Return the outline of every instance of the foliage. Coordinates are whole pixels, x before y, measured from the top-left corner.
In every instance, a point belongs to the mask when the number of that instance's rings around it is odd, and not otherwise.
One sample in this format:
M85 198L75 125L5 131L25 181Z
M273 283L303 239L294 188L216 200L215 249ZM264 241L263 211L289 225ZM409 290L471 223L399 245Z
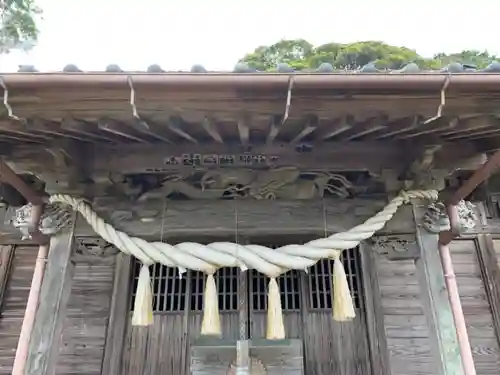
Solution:
M307 69L315 69L322 63L328 63L333 65L335 69L346 70L357 69L372 62L378 69L399 69L409 63L414 62L422 69L439 69L452 62L456 62L474 66L478 68L484 68L492 61L497 59L495 55L491 55L486 51L482 52L478 51L468 50L448 55L443 53L436 54L433 58L425 58L421 56L414 50L404 47L392 46L379 41L364 41L346 44L332 42L315 47L310 43L302 39L295 40L282 40L270 46L261 46L243 57L240 61L260 71L274 71L279 63L285 63L298 70Z
M17 48L27 49L32 46L37 39L38 33L36 22L37 16L41 15L41 11L36 5L34 0L1 0L0 5L1 18L0 19L0 53L5 53L12 49Z

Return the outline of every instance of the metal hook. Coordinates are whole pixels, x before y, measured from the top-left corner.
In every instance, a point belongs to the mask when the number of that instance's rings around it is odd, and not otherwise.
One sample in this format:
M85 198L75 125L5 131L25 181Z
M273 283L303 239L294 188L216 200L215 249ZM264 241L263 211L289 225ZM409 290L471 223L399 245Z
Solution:
M135 118L146 128L149 129L149 125L139 116L136 105L135 104L135 91L132 80L131 76L127 76L127 80L130 90L130 104L132 108L132 113Z
M284 114L282 118L281 125L283 125L286 121L289 115L289 111L291 103L292 90L294 81L294 76L289 76L288 87L286 105Z
M450 80L450 75L448 74L445 79L443 86L440 93L440 104L438 108L436 116L432 117L425 121L424 122L423 124L427 124L441 117L442 115L442 111L446 103L446 90L449 84Z
M21 121L21 119L13 114L13 110L8 101L8 90L5 84L3 77L0 77L0 84L4 91L3 102L4 105L7 110L8 114L9 117L15 120L20 121Z

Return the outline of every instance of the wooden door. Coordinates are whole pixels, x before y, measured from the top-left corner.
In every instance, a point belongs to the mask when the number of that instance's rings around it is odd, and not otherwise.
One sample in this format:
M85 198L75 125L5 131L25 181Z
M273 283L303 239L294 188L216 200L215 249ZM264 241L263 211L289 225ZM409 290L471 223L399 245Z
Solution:
M333 321L332 314L332 281L333 261L329 260L320 261L306 273L302 271L290 271L280 277L278 281L280 288L286 335L287 339L298 338L303 340L304 367L306 375L368 375L370 369L367 338L367 332L364 311L364 303L361 285L361 266L358 249L354 249L344 253L343 260L356 307L357 316L353 322L341 323ZM250 338L264 338L266 330L267 298L267 286L268 278L256 272L249 272Z
M176 268L170 268L157 264L151 267L151 272L153 281L154 309L154 324L149 327L132 327L129 323L123 356L123 375L186 375L190 373L190 360L189 356L191 343L195 342L200 335L203 306L203 291L206 278L204 274L190 271L181 278ZM239 270L235 268L225 268L218 271L215 276L218 289L219 307L221 318L222 337L236 340L238 336L238 296L237 283ZM135 283L132 287L133 293L137 285L137 279L141 265L135 261L133 269ZM134 292L132 296L129 314L132 312Z

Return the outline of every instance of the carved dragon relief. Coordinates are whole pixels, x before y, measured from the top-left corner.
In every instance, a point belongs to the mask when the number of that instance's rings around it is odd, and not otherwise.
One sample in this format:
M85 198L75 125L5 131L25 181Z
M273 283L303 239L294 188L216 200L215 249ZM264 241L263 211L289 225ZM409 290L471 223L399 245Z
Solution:
M158 187L142 192L138 198L142 200L152 196L160 195L168 197L177 193L183 195L189 199L219 199L228 198L271 199L308 199L321 198L327 193L343 198L348 197L352 184L344 176L321 171L302 171L295 167L281 167L262 171L243 169L221 170L213 170L202 172L201 177L197 179L193 174L177 174L166 177Z

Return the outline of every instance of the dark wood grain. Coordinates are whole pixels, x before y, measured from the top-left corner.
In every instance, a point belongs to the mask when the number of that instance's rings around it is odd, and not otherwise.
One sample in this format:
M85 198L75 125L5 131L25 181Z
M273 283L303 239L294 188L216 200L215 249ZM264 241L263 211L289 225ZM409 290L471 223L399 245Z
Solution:
M384 314L379 286L379 279L376 260L374 258L380 255L376 252L367 244L362 244L360 250L362 265L362 279L365 304L364 303L366 317L371 369L373 375L386 375L390 369L389 351L388 353L385 325L384 322Z
M423 227L417 226L417 239L421 252L420 258L415 261L416 271L421 287L421 298L429 330L430 345L434 362L436 375L457 375L464 374L464 370L455 326L438 249L438 235L428 232ZM421 222L424 210L423 202L414 202L415 219L417 223Z
M450 249L464 315L476 370L478 375L490 375L497 374L500 362L500 347L496 324L495 309L493 290L493 284L490 284L493 275L486 272L486 268L481 265L487 261L492 262L488 266L493 272L495 264L491 256L481 259L484 250L477 247L484 239L479 238L475 241L467 239L454 241L450 244ZM496 284L496 289L500 284Z
M129 305L130 298L131 272L131 256L121 253L116 256L116 263L114 271L113 292L111 299L111 304L106 336L106 341L102 366L102 375L106 375L121 374L122 359L126 330L128 323L128 316L127 312Z
M54 373L62 334L64 321L74 272L74 265L71 261L74 237L74 219L71 228L52 238L48 257L47 266L41 288L40 297L30 341L26 369L26 375L48 375Z
M13 246L4 246L0 245L0 316L1 316L4 298L7 287L8 282L11 269L12 260L14 256Z
M14 254L10 268L9 278L3 304L2 313L0 316L0 375L12 375L12 369L20 332L24 316L37 254L37 248L33 246L14 246Z

